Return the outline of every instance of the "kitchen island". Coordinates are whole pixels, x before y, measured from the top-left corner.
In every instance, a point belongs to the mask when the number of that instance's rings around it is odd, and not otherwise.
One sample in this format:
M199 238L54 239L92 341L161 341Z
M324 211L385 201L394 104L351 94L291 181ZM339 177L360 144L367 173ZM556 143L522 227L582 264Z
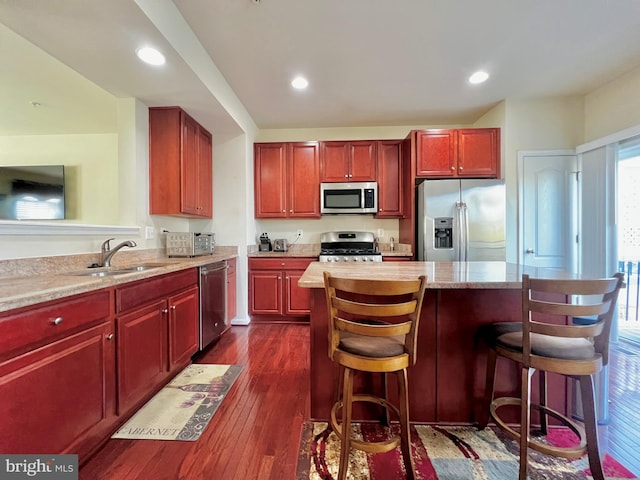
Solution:
M334 275L358 278L399 280L416 278L421 275L427 276L427 286L418 333L418 352L416 365L409 368L410 417L412 422L429 423L472 424L483 393L486 367L486 356L482 348L477 358L474 351L475 332L480 325L496 322L520 320L521 311L521 278L523 273L538 277L569 278L571 274L501 262L432 262L326 263L314 262L308 267L299 281L299 287L311 288L310 345L310 362L311 418L315 420L327 420L333 402L336 368L328 356L328 337L327 312L322 273L327 270ZM519 396L519 371L513 363L499 359L495 394ZM549 374L549 405L566 414L569 399L568 384L564 377ZM370 380L360 377L359 385ZM534 391L533 400L538 399ZM396 391L391 385L389 391Z

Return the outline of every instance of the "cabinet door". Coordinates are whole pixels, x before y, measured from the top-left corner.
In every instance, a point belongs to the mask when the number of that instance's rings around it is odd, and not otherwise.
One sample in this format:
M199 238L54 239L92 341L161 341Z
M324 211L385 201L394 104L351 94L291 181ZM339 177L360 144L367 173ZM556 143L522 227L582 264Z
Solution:
M320 147L321 178L322 182L345 182L349 181L349 142L321 142Z
M199 343L198 332L198 288L193 288L168 298L168 307L169 311L168 320L169 352L169 369L173 371L187 365L191 356L197 351Z
M298 287L298 282L304 271L288 271L284 272L286 285L285 296L285 315L310 315L310 299L311 289Z
M403 176L401 148L402 140L391 140L378 142L378 210L377 217L403 217L403 197L404 193L403 184Z
M499 164L500 160L499 149L499 129L491 128L486 129L462 129L458 130L458 176L495 178L499 178Z
M288 146L288 183L289 187L288 194L288 217L309 217L316 218L320 217L320 188L318 142L306 142L304 143L293 143Z
M146 307L123 316L117 319L118 407L118 413L121 415L142 400L156 388L167 376L167 316L168 312L166 301L162 300Z
M250 309L251 314L281 315L283 311L282 306L282 271L264 271L256 270L249 272L249 281Z
M182 160L180 164L181 176L180 174L181 190L181 207L182 213L194 215L198 215L200 211L198 203L198 191L196 187L198 184L198 126L197 122L183 112L182 117L182 141L181 150Z
M417 132L416 177L452 177L456 176L456 130L426 130Z
M7 454L82 453L93 446L99 437L106 434L115 417L114 358L111 322L107 322L14 358L0 364L0 451ZM82 442L86 439L94 440L90 447Z
M213 181L212 174L212 138L210 134L201 128L198 128L198 157L197 180L196 186L198 207L197 206L198 215L203 217L212 218L213 214L212 195L213 195L212 186Z
M355 141L349 143L349 181L376 181L376 170L377 158L376 141Z
M281 218L287 216L286 209L286 143L266 143L264 144L254 144L254 150L255 218Z
M236 283L237 279L236 270L236 258L228 259L227 282L227 323L229 326L231 321L237 316L237 294Z

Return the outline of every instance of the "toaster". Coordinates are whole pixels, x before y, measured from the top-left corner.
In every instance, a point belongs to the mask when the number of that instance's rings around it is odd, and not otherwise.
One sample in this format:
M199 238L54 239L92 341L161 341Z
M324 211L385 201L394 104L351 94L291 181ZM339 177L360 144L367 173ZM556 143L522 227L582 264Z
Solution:
M285 239L275 239L273 242L273 251L278 252L287 252L287 240Z
M210 255L214 253L215 239L215 234L206 234L191 232L168 232L166 235L166 252L168 257L192 257L204 255Z

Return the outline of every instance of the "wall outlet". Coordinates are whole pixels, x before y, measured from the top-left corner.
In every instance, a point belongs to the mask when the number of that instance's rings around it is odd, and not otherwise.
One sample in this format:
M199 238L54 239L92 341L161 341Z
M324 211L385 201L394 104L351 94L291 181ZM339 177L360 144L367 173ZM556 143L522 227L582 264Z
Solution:
M298 229L297 232L297 238L302 238L303 236L303 231L302 229Z
M145 229L145 239L154 239L155 237L155 228L152 226L146 226Z
M384 229L380 228L378 228L377 232L377 236L379 239L384 237Z

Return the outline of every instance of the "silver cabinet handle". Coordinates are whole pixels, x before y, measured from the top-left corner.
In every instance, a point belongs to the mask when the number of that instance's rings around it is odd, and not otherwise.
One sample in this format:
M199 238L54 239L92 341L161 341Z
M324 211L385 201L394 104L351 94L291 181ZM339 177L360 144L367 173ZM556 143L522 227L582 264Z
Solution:
M163 309L160 311L164 314L168 313L168 309Z
M57 326L58 325L60 325L63 321L63 317L58 317L54 319L52 323Z
M532 248L528 248L527 250L526 248L526 252L527 254L531 254L535 253L534 249Z
M176 306L174 305L173 305L169 308L172 310L176 310Z
M110 341L111 340L113 340L114 336L114 335L115 334L111 333L107 335L106 339Z

